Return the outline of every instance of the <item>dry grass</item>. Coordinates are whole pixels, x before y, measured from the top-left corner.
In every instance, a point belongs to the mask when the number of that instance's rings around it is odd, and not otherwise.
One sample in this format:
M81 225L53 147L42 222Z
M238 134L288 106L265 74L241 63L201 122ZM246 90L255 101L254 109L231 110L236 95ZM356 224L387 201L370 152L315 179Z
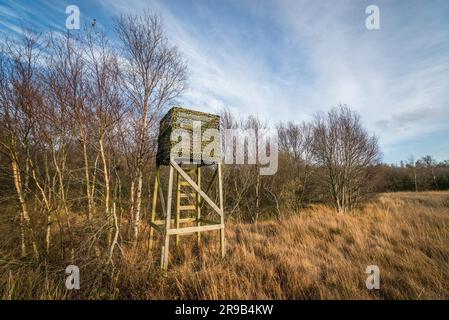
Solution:
M158 270L159 245L150 256L144 241L137 250L124 248L124 255L113 269L93 259L78 262L81 268L81 291L66 291L64 287L65 275L63 267L38 266L10 260L0 263L0 298L40 298L59 299L63 298L154 299L449 299L449 285L447 281L449 274L449 192L383 194L360 210L351 214L337 214L327 207L315 206L278 222L266 221L255 224L227 223L228 255L224 261L219 260L216 234L205 238L203 249L199 251L194 244L194 236L181 238L181 245L171 257L170 271L164 273ZM369 291L365 288L366 267L373 264L379 266L381 274L381 289Z

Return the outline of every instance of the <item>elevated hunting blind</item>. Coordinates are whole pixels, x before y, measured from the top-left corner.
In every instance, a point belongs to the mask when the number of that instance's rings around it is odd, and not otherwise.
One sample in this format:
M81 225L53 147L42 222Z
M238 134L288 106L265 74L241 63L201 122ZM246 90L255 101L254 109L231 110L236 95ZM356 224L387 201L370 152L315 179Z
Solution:
M161 258L161 268L167 269L169 252L170 236L175 234L177 246L181 235L196 234L198 245L201 243L200 232L219 230L221 258L225 255L224 221L221 158L221 154L219 141L215 141L216 144L212 154L205 154L211 139L202 139L207 136L208 129L214 129L219 132L220 117L215 115L177 107L173 107L161 120L158 141L158 149L156 159L156 172L154 182L150 228L150 248L152 245L154 230L158 231L163 237ZM189 141L188 151L181 154L172 151L180 141L172 138L177 138L179 131ZM167 189L167 196L165 199L160 179L160 166L169 166L169 179ZM202 169L205 165L215 170L205 191L201 190L202 178ZM172 195L175 170L177 175L176 204L176 213L172 219ZM213 218L204 219L201 212L206 202L212 210L212 216L218 215L219 219ZM217 205L207 194L216 185L219 202ZM160 203L162 219L156 220L158 198Z
M209 160L212 158L219 159L221 155L218 140L218 147L213 149L213 154L202 154L211 140L203 138L208 129L214 129L219 131L220 121L220 117L216 115L187 109L178 107L172 107L162 119L160 123L160 130L158 140L158 150L156 158L157 164L162 165L168 165L171 158L179 163L213 164L219 161ZM173 139L172 135L178 138L176 130L180 130L189 135L190 145L188 149L189 153L187 157L178 154L174 155L171 154L175 145L179 143L179 139L177 140Z

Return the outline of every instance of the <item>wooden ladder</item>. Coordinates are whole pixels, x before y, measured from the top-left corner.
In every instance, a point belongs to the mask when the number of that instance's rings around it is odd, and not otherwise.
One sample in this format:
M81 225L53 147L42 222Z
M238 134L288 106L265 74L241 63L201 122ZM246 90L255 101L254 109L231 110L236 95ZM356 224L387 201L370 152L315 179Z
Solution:
M168 265L169 244L171 235L175 235L177 247L180 235L196 233L198 246L200 243L200 232L219 230L220 234L220 247L221 257L225 257L224 218L222 180L221 164L216 164L216 169L205 192L201 188L201 166L197 165L187 171L175 162L171 160L170 165L169 180L166 204L161 186L160 177L160 166L157 165L154 183L151 218L150 225L150 249L152 245L155 230L162 234L163 240L161 258L161 269L167 269ZM202 219L201 212L203 202L207 203L220 217L220 221ZM172 194L174 175L175 169L177 174L176 211L174 219L171 218ZM218 176L218 183L219 205L215 204L207 194L213 185ZM162 210L163 219L156 220L157 199L159 198ZM195 216L185 217L180 215L185 212L193 212ZM186 223L197 225L192 226L180 226Z

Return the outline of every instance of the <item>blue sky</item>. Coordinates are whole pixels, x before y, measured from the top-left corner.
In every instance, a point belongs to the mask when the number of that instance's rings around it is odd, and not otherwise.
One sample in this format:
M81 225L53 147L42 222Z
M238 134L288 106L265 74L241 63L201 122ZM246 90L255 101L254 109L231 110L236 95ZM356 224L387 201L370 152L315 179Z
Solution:
M291 120L295 121L310 120L317 111L325 111L340 103L344 103L360 113L363 122L371 133L379 137L385 163L397 162L413 154L415 158L428 154L435 156L438 160L449 159L449 1L443 0L367 0L310 1L292 0L186 0L44 1L0 1L0 32L14 34L23 26L46 31L50 25L54 30L64 30L67 4L75 4L81 9L81 23L89 24L93 18L97 19L99 27L111 30L111 18L121 13L141 13L145 8L160 13L164 20L170 41L179 47L189 65L189 88L180 101L185 106L207 111L216 111L226 107L242 115L255 114L274 125L279 121ZM372 3L380 8L380 30L370 31L365 28L365 8Z

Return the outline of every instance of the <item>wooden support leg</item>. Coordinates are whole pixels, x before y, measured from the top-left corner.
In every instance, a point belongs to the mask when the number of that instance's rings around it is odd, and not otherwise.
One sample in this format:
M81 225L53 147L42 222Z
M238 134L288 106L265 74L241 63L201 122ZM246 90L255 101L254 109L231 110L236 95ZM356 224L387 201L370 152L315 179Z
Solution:
M171 218L172 191L173 185L173 176L174 170L172 165L170 165L169 180L167 200L167 205L165 221L164 238L164 242L162 250L161 261L161 265L162 269L166 270L168 266L169 244L169 237L170 237L169 233Z
M179 227L180 216L181 196L181 177L179 173L177 173L177 184L176 203L176 208L175 225L178 230ZM175 238L176 238L175 242L176 246L177 247L179 243L179 235L176 235Z
M224 215L223 191L222 186L222 176L221 163L217 164L218 176L218 182L219 198L221 213L220 219L222 227L220 230L220 239L221 257L224 258L225 254L225 244Z
M196 204L197 222L198 220L197 225L200 226L201 224L200 220L201 218L201 197L199 193L197 191L196 193ZM200 188L201 186L201 168L199 164L196 169L197 179L197 184ZM198 247L200 244L200 238L201 240L200 232L197 232L197 239Z
M159 172L160 168L157 165L154 180L153 198L152 201L151 220L152 223L154 223L156 216L157 199L158 193L158 188ZM150 224L150 239L149 246L150 250L152 249L153 237L154 233L154 229Z

